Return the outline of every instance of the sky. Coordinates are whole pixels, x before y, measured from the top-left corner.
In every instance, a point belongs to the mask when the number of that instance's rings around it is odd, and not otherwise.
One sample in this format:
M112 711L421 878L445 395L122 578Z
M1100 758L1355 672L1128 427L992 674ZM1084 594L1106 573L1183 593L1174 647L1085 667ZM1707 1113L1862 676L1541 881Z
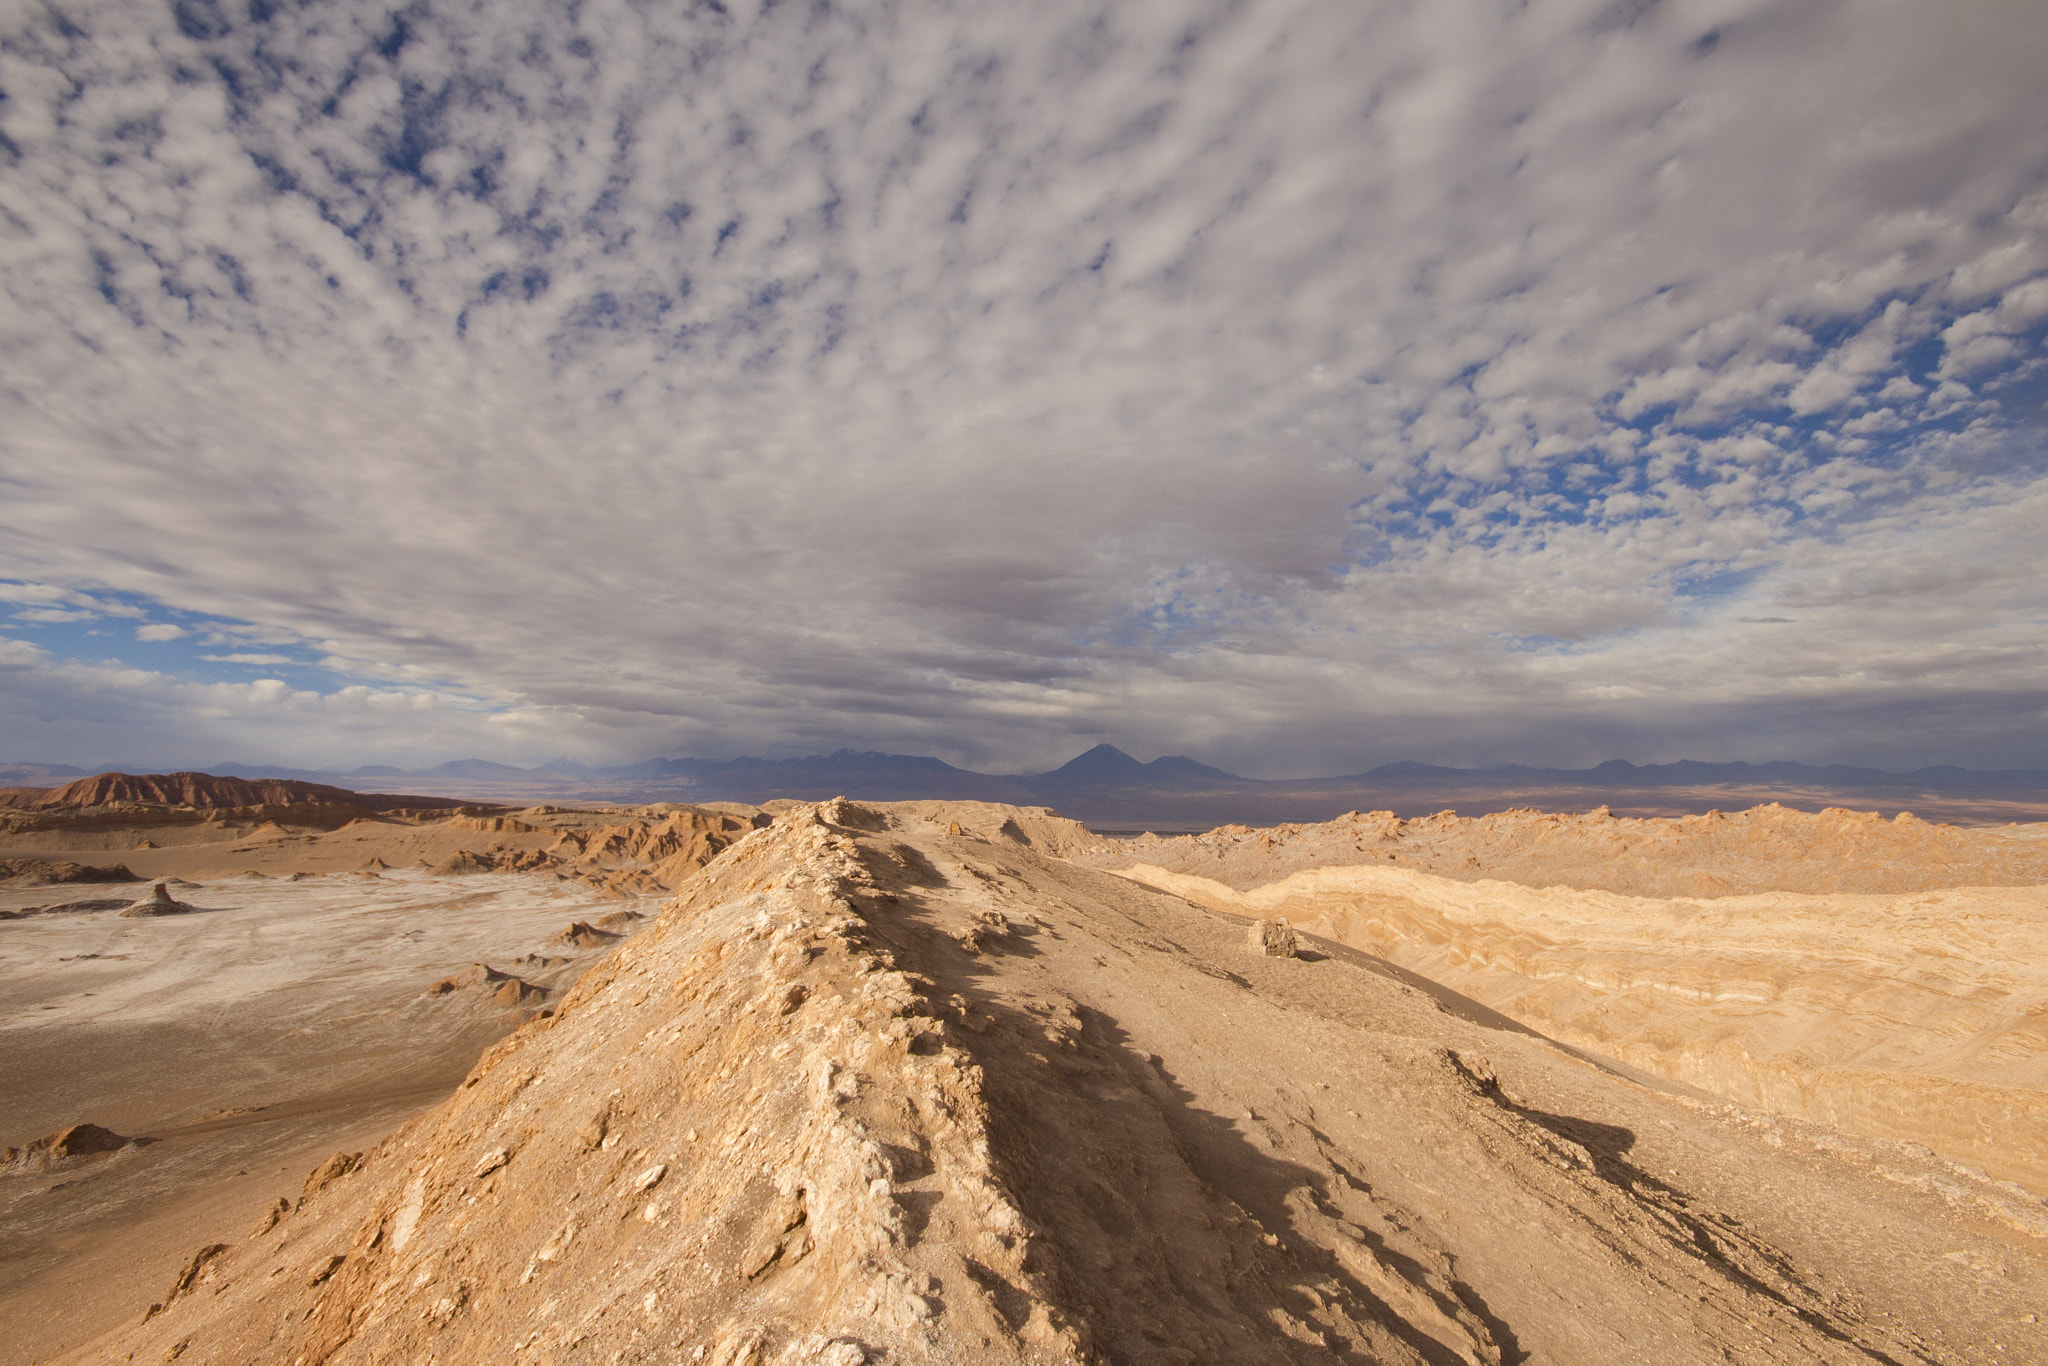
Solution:
M1609 758L2048 767L2048 13L2037 0L1250 0L989 5L922 0L415 0L0 0L0 761L331 765L800 755L852 745L1011 771L1048 767L1101 740L1268 777L1346 773L1388 761L1585 765Z

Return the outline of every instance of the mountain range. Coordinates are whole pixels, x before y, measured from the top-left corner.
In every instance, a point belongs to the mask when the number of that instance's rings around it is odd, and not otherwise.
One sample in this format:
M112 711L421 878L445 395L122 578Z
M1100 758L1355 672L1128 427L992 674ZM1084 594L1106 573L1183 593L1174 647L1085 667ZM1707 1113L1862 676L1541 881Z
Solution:
M1461 769L1405 761L1336 777L1265 780L1236 775L1181 755L1141 761L1105 742L1048 772L994 775L956 767L936 758L851 750L787 759L658 758L632 765L590 766L565 757L530 769L471 758L418 769L370 765L346 771L306 770L228 762L207 766L204 773L247 779L290 779L352 789L370 786L482 801L727 801L816 800L840 795L869 800L953 799L1050 806L1102 828L1193 829L1228 823L1261 824L1325 820L1349 809L1387 809L1408 817L1450 807L1471 815L1518 805L1570 810L1606 805L1619 814L1679 814L1779 800L1794 806L1848 805L1967 822L2048 820L2048 769L1972 770L1944 764L1903 773L1840 765L1677 762L1642 766L1614 759L1584 770L1511 765ZM117 766L0 765L0 786L56 785Z

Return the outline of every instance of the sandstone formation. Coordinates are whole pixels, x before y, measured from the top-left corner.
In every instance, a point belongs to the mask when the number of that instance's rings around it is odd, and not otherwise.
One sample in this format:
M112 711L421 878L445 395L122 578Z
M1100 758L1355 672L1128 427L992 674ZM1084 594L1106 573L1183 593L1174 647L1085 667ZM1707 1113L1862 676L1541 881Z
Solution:
M70 1126L56 1133L33 1140L21 1148L9 1147L0 1152L0 1170L19 1172L42 1171L73 1158L115 1151L136 1143L149 1141L130 1138L95 1124L85 1123Z
M172 898L166 883L159 882L154 885L150 896L133 902L119 914L124 918L134 918L183 914L192 912L197 908Z
M0 880L25 885L37 885L75 883L113 883L138 881L137 876L124 866L118 864L106 867L86 865L68 861L52 861L24 858L0 860Z
M1248 942L1253 951L1268 957L1288 958L1298 956L1300 949L1299 940L1287 922L1261 919L1254 922L1248 934Z
M472 992L487 997L491 1005L499 1009L514 1010L536 1005L545 1000L550 993L548 988L531 983L515 975L498 971L480 962L460 972L438 980L428 987L425 994L431 997L444 997L466 992Z
M129 863L151 877L354 871L372 875L410 865L439 875L532 874L587 885L615 899L665 893L745 832L769 821L766 812L726 804L583 810L550 805L516 812L443 803L435 808L375 805L414 801L412 797L366 798L371 806L324 800L333 791L295 783L248 783L188 774L129 779L109 774L49 793L30 789L26 809L0 809L0 878L18 880L134 880ZM118 849L128 863L97 869L87 860ZM296 804L233 805L261 798L294 799Z
M322 784L276 779L248 780L193 772L147 775L111 773L93 775L52 789L26 788L0 789L0 807L30 810L99 807L115 805L177 807L199 810L329 805L368 810L459 808L464 804L455 799L359 793Z
M1139 862L1205 877L1242 890L1316 867L1375 865L1415 870L1460 881L1488 880L1655 896L1710 897L1753 892L1901 892L1960 886L2037 885L2048 881L2048 842L2035 827L1964 829L1921 821L1905 813L1888 822L1871 813L1832 809L1810 814L1771 804L1746 811L1671 818L1621 819L1601 809L1577 815L1518 810L1465 819L1448 812L1408 821L1387 812L1355 813L1319 825L1224 826L1200 835L1109 842L1075 857L1099 867L1117 867Z
M90 898L46 905L33 905L13 910L0 910L0 919L19 919L42 915L72 914L110 910L121 910L135 904L128 898Z
M2048 1192L2048 887L1953 889L1905 894L1758 895L1660 899L1446 878L1385 866L1320 868L1241 893L1216 881L1140 864L1124 875L1206 906L1247 917L1284 917L1307 932L1368 951L1491 1006L1547 1035L1743 1104L1864 1134L1925 1144L1945 1156Z
M616 941L620 936L614 933L598 929L586 922L577 921L567 926L549 941L551 945L574 948L598 948L607 947Z
M1847 1162L1834 1147L1750 1126L1582 1061L1468 1002L1343 948L1293 958L1246 953L1242 921L1045 852L1091 838L1015 808L829 804L792 810L723 851L637 936L601 961L558 1005L489 1050L454 1096L378 1145L337 1155L241 1242L199 1244L148 1319L77 1351L68 1360L714 1363L1617 1362L1889 1362L2041 1358L2048 1343L2029 1319L2048 1284L2029 1239L2007 1227L1954 1223L1953 1201L1997 1197L1996 1187L1900 1149Z

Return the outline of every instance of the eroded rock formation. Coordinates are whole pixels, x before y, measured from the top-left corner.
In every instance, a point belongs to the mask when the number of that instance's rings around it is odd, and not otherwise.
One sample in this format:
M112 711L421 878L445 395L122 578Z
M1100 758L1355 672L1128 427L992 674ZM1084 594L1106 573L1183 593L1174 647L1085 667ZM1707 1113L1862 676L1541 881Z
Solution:
M1301 930L1373 953L1484 1003L1548 1035L1743 1104L1872 1136L1923 1143L1947 1156L2048 1192L2048 887L1960 888L1904 894L1769 894L1663 899L1449 878L1385 867L1321 867L1241 892L1209 879L1140 864L1124 875L1214 909L1252 917L1285 917Z
M1848 1168L1813 1170L1521 1033L1489 1026L1353 955L1247 955L1242 922L1040 852L1038 837L998 809L878 810L837 802L791 812L726 849L643 931L592 969L559 1005L492 1048L454 1097L374 1148L323 1166L295 1209L273 1209L246 1242L201 1247L147 1323L92 1345L93 1359L328 1362L995 1362L1908 1361L1938 1325L1951 1341L1990 1342L1976 1306L2016 1319L2008 1290L1945 1278L1906 1252L1876 1265L1812 1230L1814 1201L1857 1228L1932 1228L1908 1190ZM1797 1178L1805 1207L1760 1192Z

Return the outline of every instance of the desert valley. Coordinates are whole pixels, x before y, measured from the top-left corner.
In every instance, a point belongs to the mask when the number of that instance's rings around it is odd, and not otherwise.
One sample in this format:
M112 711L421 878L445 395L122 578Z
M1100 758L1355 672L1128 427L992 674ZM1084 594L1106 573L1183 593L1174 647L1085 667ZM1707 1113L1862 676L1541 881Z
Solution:
M1515 810L1474 818L1357 813L1313 824L1118 839L1040 807L954 801L495 806L226 777L105 775L0 797L0 961L9 999L0 1064L0 1361L415 1362L2020 1362L2048 1354L2048 826L1962 827L1832 808L1637 818Z
M37 0L0 10L0 1366L1793 1366L2048 1366L2048 3L2043 0L1194 0L987 5L943 0Z

